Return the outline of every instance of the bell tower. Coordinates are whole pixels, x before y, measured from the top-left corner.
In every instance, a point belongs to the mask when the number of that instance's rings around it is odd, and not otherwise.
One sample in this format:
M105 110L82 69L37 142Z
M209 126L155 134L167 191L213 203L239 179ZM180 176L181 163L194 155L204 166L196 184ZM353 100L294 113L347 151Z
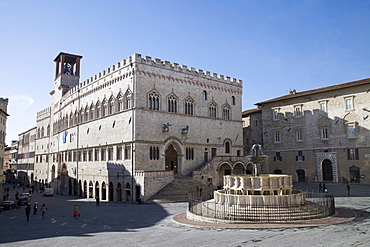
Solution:
M70 89L77 85L78 85L80 76L80 61L83 56L70 54L62 52L54 59L55 64L56 64L54 84L55 84L55 91L61 90L63 95Z

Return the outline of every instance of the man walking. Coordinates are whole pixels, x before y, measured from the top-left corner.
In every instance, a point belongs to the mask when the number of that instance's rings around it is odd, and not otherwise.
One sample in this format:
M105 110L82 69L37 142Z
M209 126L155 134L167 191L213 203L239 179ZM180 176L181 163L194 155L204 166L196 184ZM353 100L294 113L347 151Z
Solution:
M43 220L44 219L47 208L46 204L44 202L41 208L42 216Z
M99 196L96 196L96 206L99 206L99 202L100 202Z
M26 216L28 222L29 221L29 217L31 210L31 208L30 203L28 203L25 209L25 212Z
M350 184L348 183L346 187L347 187L348 196L350 196Z

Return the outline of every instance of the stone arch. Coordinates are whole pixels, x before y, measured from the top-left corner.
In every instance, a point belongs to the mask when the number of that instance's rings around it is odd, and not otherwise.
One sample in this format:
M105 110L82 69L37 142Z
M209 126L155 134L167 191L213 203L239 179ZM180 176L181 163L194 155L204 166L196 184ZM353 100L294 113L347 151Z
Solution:
M225 153L226 154L231 153L232 142L231 139L227 138L226 138L223 143L225 150L224 149Z
M251 163L250 161L247 165L246 170L246 174L253 174L253 169L254 169L252 161Z
M132 195L131 191L131 187L129 183L126 183L125 188L125 200L126 202L130 202L131 200L131 193Z
M316 153L316 163L317 177L318 181L322 182L326 180L331 179L330 181L334 182L338 182L338 174L337 161L336 152L325 152L321 153ZM327 169L324 175L324 173L323 169ZM325 167L323 164L324 160L325 162ZM331 166L331 171L329 166L329 165ZM332 174L330 176L328 172Z
M106 183L104 182L102 182L101 191L101 200L105 200L107 199L106 194L107 196L107 192Z
M226 175L231 175L232 173L232 166L231 164L227 162L224 162L219 165L217 170L218 172L218 182L217 186L222 186L223 184L223 177Z
M100 198L100 185L98 181L96 181L95 184L95 198L98 197Z
M233 165L232 170L232 174L235 175L244 175L246 171L246 168L244 164L240 162L237 162L237 163Z
M109 187L108 201L113 201L114 199L114 192L113 183L111 182L109 182L109 186L108 189Z
M89 187L88 196L89 198L93 198L93 192L94 186L92 181L89 182Z
M122 187L121 183L118 183L117 186L116 191L117 195L116 193L117 199L117 201L122 201Z
M183 167L182 167L184 156L184 152L183 147L180 141L173 137L170 137L166 142L163 148L162 154L165 158L165 162L164 167L165 165L165 170L172 170L175 172L173 173L178 173L182 174L183 172Z

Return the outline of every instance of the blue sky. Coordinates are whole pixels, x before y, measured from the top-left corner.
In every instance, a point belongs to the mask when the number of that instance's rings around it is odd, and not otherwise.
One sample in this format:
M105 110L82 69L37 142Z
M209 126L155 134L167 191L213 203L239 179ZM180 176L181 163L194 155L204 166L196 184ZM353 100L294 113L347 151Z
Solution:
M370 0L349 1L345 0L246 0L242 1L196 0L185 1L165 0L138 0L134 1L118 0L95 1L91 0L43 0L24 1L10 0L0 0L0 97L9 98L7 137L7 145L11 140L18 139L18 134L35 126L36 113L50 105L50 92L53 88L54 68L53 60L61 51L84 56L81 62L81 82L134 53L174 62L243 80L243 110L254 108L255 103L285 95L292 89L302 91L370 77Z

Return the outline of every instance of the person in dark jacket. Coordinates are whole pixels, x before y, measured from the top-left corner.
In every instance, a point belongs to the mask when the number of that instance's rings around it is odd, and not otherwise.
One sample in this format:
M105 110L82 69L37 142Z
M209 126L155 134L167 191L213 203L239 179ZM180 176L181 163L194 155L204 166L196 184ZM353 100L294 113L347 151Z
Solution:
M31 207L29 203L28 203L25 209L25 213L26 215L27 221L29 221L29 216L31 211Z

